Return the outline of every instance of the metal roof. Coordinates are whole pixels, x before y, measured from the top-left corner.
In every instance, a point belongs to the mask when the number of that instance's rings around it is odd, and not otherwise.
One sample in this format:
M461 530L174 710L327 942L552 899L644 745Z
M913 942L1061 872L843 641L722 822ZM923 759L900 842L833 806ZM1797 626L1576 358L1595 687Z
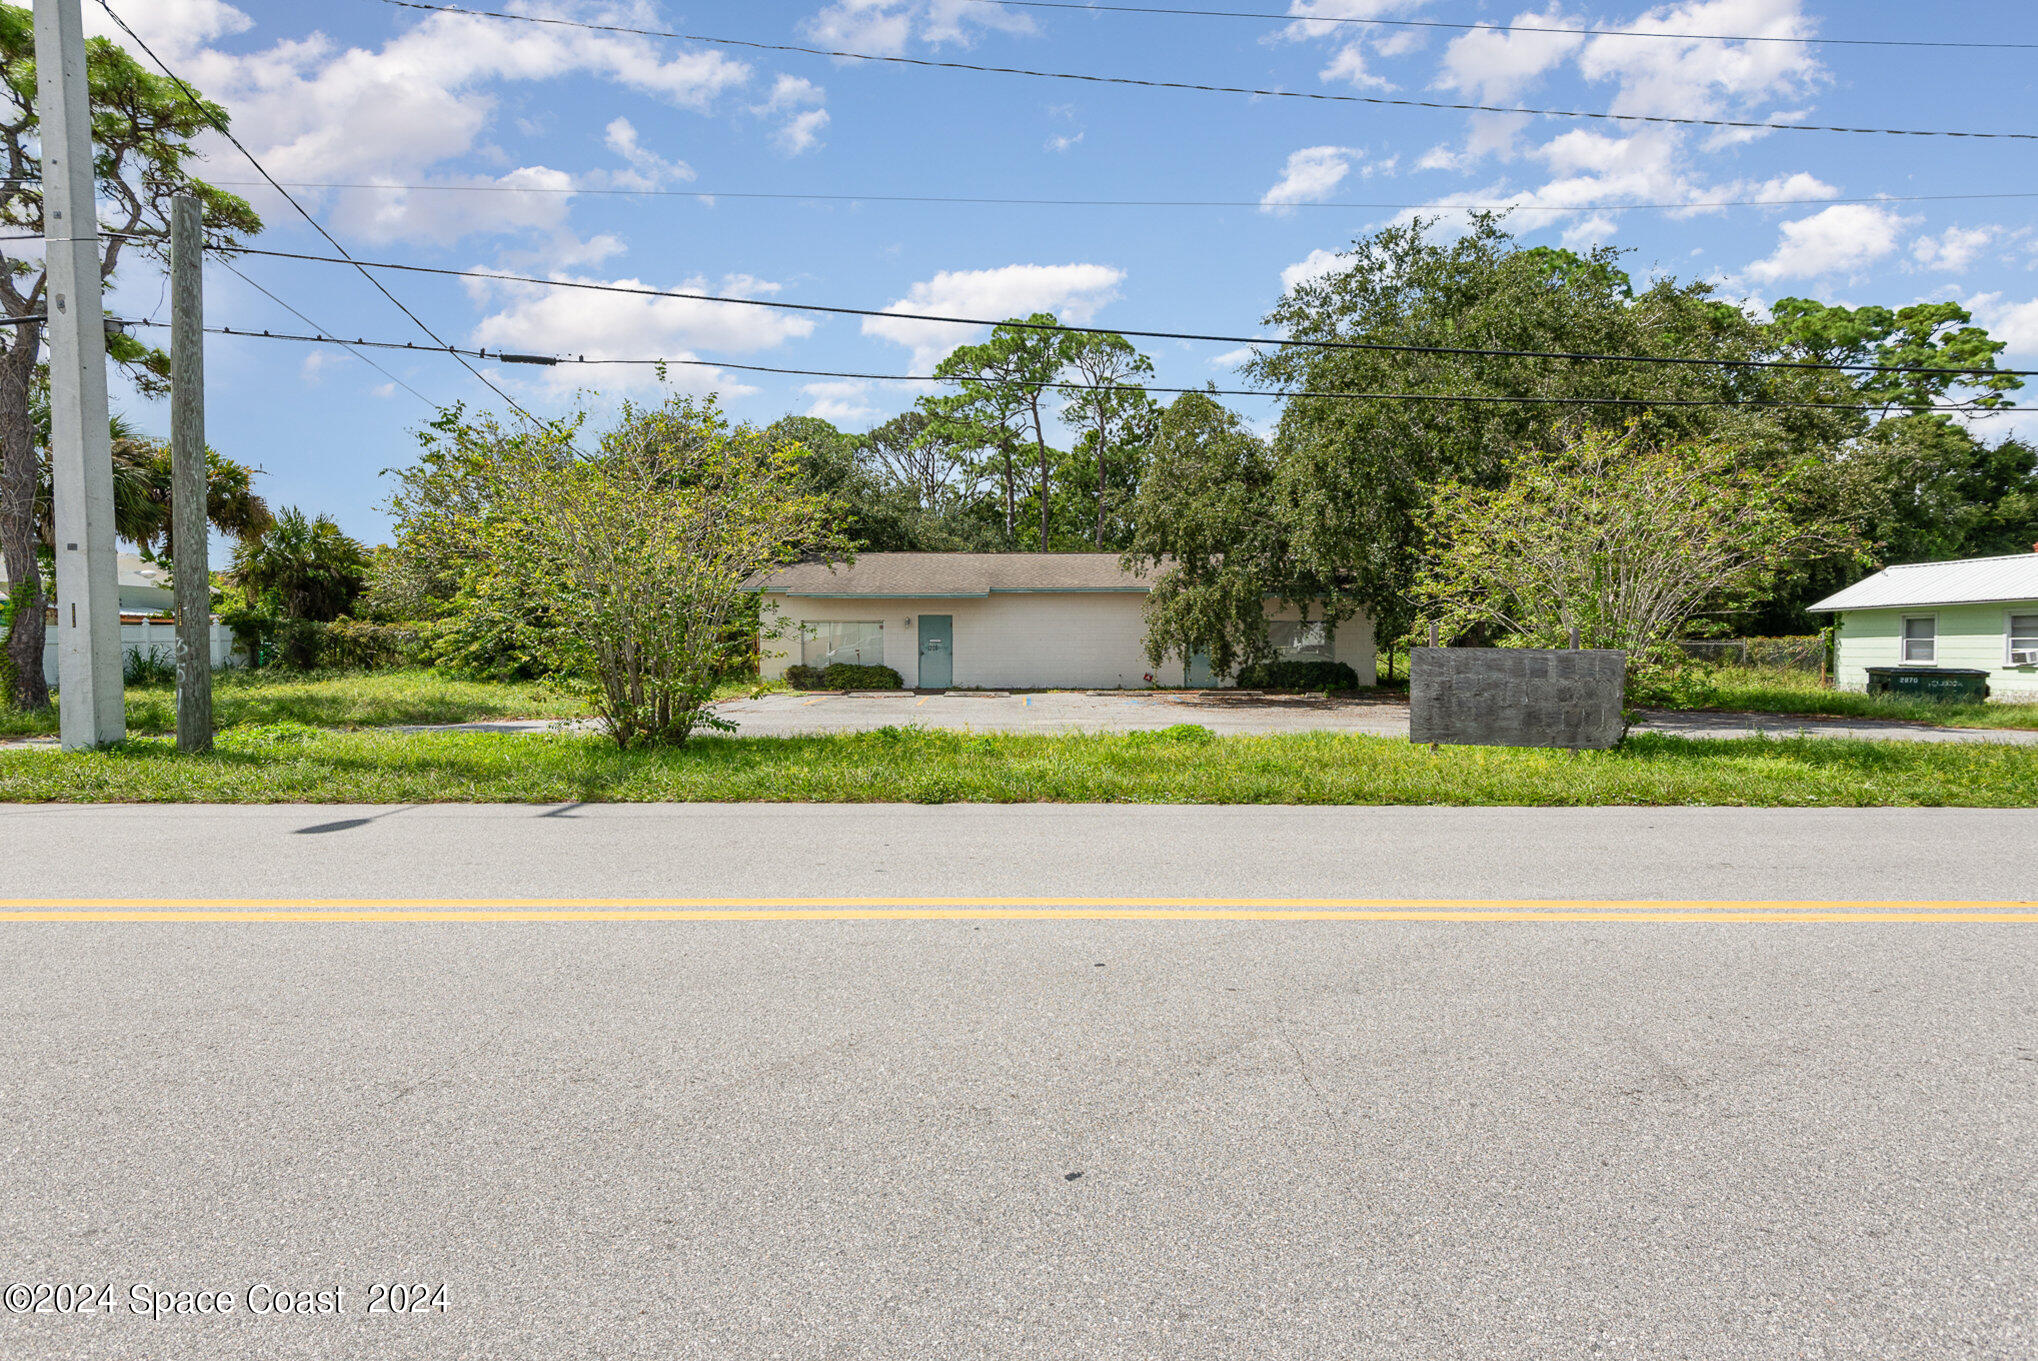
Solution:
M1964 560L1893 565L1808 607L1811 611L1825 611L2038 600L2038 551L2028 553Z
M763 592L800 597L929 598L979 597L1008 592L1086 593L1091 592L1146 592L1151 586L1145 578L1123 570L1117 553L940 553L878 552L860 554L853 563L801 563L770 573L755 584Z

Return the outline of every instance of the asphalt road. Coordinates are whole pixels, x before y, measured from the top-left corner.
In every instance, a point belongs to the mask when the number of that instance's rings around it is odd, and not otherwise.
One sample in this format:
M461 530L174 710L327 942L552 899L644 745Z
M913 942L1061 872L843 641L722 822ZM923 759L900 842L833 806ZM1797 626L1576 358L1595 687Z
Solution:
M0 922L0 1278L113 1283L113 1316L0 1318L0 1355L11 1357L2029 1357L2038 1346L2038 925L1980 921L1958 902L2028 898L2038 813L1990 811L724 807L184 808L0 809L20 855L0 870L11 907L145 896L165 915L246 899L387 900L417 920L372 922ZM1004 899L1015 913L1079 902L1513 899L1522 921L946 919L613 922L577 914L619 900L956 899ZM148 1321L126 1312L132 1287L234 1290L235 1316ZM349 1288L344 1317L285 1318L247 1313L252 1287ZM577 901L546 924L440 921L448 899ZM446 1282L445 1312L363 1315L374 1281ZM1638 900L1766 900L1698 922L1613 920ZM1775 904L1804 899L1916 911L1933 919L1886 924Z

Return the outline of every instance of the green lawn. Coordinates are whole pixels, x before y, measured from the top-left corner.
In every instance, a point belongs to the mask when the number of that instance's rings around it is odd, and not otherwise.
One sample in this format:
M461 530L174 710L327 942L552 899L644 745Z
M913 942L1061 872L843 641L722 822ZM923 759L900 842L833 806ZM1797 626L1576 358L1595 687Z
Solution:
M1897 720L1943 726L2038 729L2038 703L1947 704L1888 698L1826 688L1812 672L1752 667L1705 667L1685 669L1673 680L1642 686L1630 699L1640 707L1678 709L1765 712Z
M270 671L229 670L216 674L214 686L215 723L222 731L249 725L287 723L341 729L408 724L458 723L490 718L574 717L586 712L581 700L540 682L489 682L452 680L425 669L374 672L311 674ZM171 733L175 726L174 689L166 686L129 687L126 693L127 726L131 734ZM0 712L0 736L54 735L58 729L55 709L34 713Z
M1427 748L1399 740L1340 734L1216 738L1201 728L1107 735L978 734L910 729L803 738L702 738L677 751L620 752L603 739L579 734L337 732L290 724L229 729L211 757L180 757L167 740L136 740L107 753L63 753L47 748L0 752L0 800L285 802L580 801L1054 802L1588 805L1618 804L2038 806L2038 750L2008 745L1858 742L1818 739L1697 741L1639 735L1615 751L1578 753L1492 748Z

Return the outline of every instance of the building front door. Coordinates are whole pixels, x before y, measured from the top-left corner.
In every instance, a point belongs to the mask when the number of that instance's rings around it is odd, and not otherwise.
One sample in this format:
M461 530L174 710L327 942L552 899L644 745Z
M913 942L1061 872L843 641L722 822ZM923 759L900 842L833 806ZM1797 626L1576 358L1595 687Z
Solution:
M946 689L953 685L953 635L952 616L921 614L918 619L918 668L917 687L924 689Z

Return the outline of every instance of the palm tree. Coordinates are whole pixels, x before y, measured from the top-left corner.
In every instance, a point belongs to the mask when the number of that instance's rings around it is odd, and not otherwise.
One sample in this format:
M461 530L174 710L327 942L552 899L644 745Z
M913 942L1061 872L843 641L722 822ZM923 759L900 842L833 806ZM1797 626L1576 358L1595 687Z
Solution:
M115 533L138 546L145 558L168 560L171 548L171 454L167 443L145 435L123 416L115 413L109 421L114 485ZM251 491L252 478L257 471L207 449L207 519L216 530L239 541L265 531L274 521L265 499ZM36 504L36 532L44 551L54 552L52 473L48 455L48 405L39 403L34 413L38 426L41 457Z
M368 560L361 544L343 533L328 515L309 518L297 507L285 508L266 532L239 541L227 577L246 592L251 605L272 594L285 617L328 622L346 612L364 591Z

